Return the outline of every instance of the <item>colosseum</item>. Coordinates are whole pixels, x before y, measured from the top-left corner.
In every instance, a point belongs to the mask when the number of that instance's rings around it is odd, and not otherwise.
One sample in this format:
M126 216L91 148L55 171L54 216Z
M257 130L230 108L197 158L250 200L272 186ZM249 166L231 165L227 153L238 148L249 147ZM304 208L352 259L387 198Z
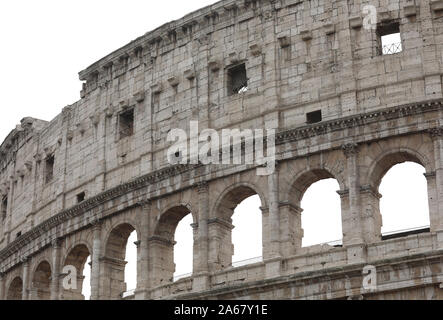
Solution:
M443 0L223 0L149 32L91 65L79 73L83 86L80 100L64 108L51 122L27 117L7 136L0 149L0 300L83 300L81 285L87 256L91 256L91 300L227 299L443 299ZM275 129L276 169L269 175L257 175L258 164L171 164L167 156L169 132L177 127L189 131L190 121L198 121L201 129ZM426 168L430 228L388 237L382 236L379 185L389 168L404 162L414 162ZM343 244L302 247L301 200L306 190L316 181L335 178L340 186ZM261 200L263 261L239 267L232 266L232 214L240 201L257 194ZM179 222L191 212L193 219L193 274L174 282L174 232ZM128 289L125 282L125 250L129 234L137 231L137 289L128 296L121 295ZM64 286L65 266L74 266L78 272L76 289ZM363 286L367 265L376 269L376 289ZM387 48L383 46L382 37L400 33L401 43Z

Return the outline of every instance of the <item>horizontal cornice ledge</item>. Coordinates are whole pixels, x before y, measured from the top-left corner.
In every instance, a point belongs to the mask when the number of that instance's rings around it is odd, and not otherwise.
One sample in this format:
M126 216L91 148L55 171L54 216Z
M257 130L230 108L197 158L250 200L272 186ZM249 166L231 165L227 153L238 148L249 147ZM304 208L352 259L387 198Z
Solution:
M72 218L80 215L128 192L136 190L164 180L202 167L202 165L176 165L170 167L164 168L133 180L103 192L94 197L83 202L71 208L67 209L52 217L16 239L0 252L0 260L5 260L47 232ZM388 108L378 111L347 117L342 119L329 121L316 125L306 126L302 128L293 129L278 133L276 137L276 143L277 145L331 132L382 121L439 110L443 105L443 100L439 99L425 102L405 105L397 107Z

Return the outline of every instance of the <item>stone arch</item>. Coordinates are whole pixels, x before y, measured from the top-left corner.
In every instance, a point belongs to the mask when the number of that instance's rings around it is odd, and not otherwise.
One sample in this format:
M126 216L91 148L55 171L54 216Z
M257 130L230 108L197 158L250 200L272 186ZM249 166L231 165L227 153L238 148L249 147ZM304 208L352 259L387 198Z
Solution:
M16 276L11 282L8 287L6 298L6 300L22 300L23 284L22 278L20 276Z
M294 255L302 246L304 231L302 225L302 215L303 209L301 203L306 192L312 185L322 180L333 179L338 183L340 190L346 190L345 180L340 172L331 169L327 166L321 166L302 170L296 173L294 177L291 179L286 187L288 191L284 196L284 200L280 206L280 213L281 217L280 222L282 230L282 240L284 244L282 250L284 255ZM342 209L340 213L341 217L340 222L343 230L343 212L344 202L348 200L342 197L341 202Z
M236 206L244 200L253 195L258 195L260 199L262 207L268 207L267 200L268 199L264 196L264 192L256 185L249 182L239 182L227 187L218 197L213 206L211 212L211 218L220 218L229 215L228 220L231 217Z
M131 222L117 222L112 225L107 234L104 241L105 245L105 256L119 259L124 260L125 256L126 245L127 239L131 233L135 231L137 234L137 238L140 239L140 233L135 223ZM123 243L125 246L122 248Z
M267 202L263 192L257 185L249 182L238 182L225 188L215 202L212 208L208 224L209 232L209 266L211 270L221 270L232 266L232 259L234 252L234 246L232 242L232 231L234 227L232 223L232 217L237 206L243 201L251 196L258 195L260 199L262 209L267 207ZM264 233L264 227L266 224L266 216L262 215L262 234ZM262 235L262 246L264 245L265 237Z
M395 150L389 150L382 153L374 160L372 162L370 166L368 171L368 175L366 180L369 185L377 191L382 179L385 175L393 166L406 162L413 162L423 166L426 170L426 172L430 173L433 171L431 163L426 156L410 148L403 147Z
M159 217L153 232L153 237L150 238L150 248L152 263L152 271L155 276L153 280L154 284L159 285L168 283L173 281L175 270L174 256L175 236L176 229L180 221L188 215L192 214L194 223L197 223L198 219L190 204L181 203L177 203L166 206L166 208Z
M289 185L288 192L285 197L286 197L285 202L289 202L299 207L304 195L311 185L319 181L327 179L334 179L338 182L341 191L346 189L346 185L343 178L338 174L333 173L333 171L325 167L321 168L308 169L298 173L292 180Z
M193 212L192 207L188 204L175 204L167 207L160 216L158 221L154 230L154 236L159 237L173 241L175 230L178 224L183 218L189 214L192 214L194 223L197 223L197 216Z
M36 267L32 274L33 274L32 283L32 292L31 299L36 300L50 300L51 296L50 287L51 283L52 269L50 264L47 260L43 259L36 264Z
M100 284L103 298L108 299L118 300L127 289L125 278L125 267L127 263L125 260L126 256L126 249L130 235L135 231L137 234L137 239L140 239L140 233L137 229L137 226L133 223L119 221L119 222L113 224L105 239L106 238L104 251L105 255L102 259L102 263L104 275L100 277L102 280Z
M62 289L63 299L68 300L84 300L85 298L82 293L84 276L83 275L84 268L89 266L86 266L87 258L91 255L91 251L92 252L87 244L83 242L77 242L68 249L63 261L63 265L62 272L64 267L70 266L74 267L76 273L77 279L73 279L73 281L77 280L76 284L72 283L71 284L73 288L71 289Z
M383 221L380 209L380 200L382 196L379 192L379 188L383 178L394 166L407 162L412 162L424 167L427 173L432 174L433 170L433 165L425 155L409 147L401 147L394 150L388 150L381 153L372 161L369 167L366 179L367 184L365 188L368 192L364 192L362 202L369 208L374 211L374 216L377 217L374 229L376 239L380 241L382 234L381 232ZM435 192L436 186L433 184L436 182L428 179L428 194L430 195ZM438 216L438 213L433 215L430 211L430 215L431 225L434 218ZM429 207L432 208L432 202L435 197L429 197Z

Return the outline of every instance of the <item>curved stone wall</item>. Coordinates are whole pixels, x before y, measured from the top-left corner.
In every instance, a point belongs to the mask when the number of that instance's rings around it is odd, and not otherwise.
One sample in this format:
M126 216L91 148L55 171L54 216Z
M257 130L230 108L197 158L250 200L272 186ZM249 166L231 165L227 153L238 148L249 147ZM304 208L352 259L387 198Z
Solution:
M107 56L80 73L84 85L79 101L63 109L62 113L50 122L25 117L1 145L0 172L1 216L0 233L0 299L82 299L80 276L78 289L63 288L63 267L71 265L82 272L88 256L92 255L92 299L119 299L127 289L124 280L124 250L129 232L138 231L137 299L184 298L307 298L334 299L364 296L368 298L442 298L441 290L443 235L443 137L442 55L443 1L377 1L376 11L378 23L374 29L366 28L368 1L225 0L200 10L148 33ZM199 129L276 129L277 170L269 176L256 175L257 165L172 165L167 161L168 133L177 128L189 131L191 121L199 121ZM393 165L411 160L426 167L431 226L426 232L388 240L382 238L378 187L383 176ZM342 207L343 246L301 247L302 236L300 202L306 190L313 182L333 177L339 182ZM234 207L254 193L260 195L263 215L263 262L239 268L232 268L231 219ZM191 277L173 283L174 265L173 261L174 231L180 219L191 212L194 219L194 271ZM380 46L380 35L394 26L401 32L402 52L383 55ZM367 292L361 288L362 270L368 264L376 266L380 273L379 292ZM240 94L231 90L245 73L248 90Z

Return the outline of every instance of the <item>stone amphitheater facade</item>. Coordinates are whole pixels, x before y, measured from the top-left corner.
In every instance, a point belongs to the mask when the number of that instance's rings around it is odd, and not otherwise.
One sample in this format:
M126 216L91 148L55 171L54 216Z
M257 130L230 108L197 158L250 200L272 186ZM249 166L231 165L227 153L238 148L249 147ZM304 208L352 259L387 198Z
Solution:
M137 287L131 299L443 299L443 4L443 0L332 0L223 0L145 34L79 73L84 83L80 101L64 108L51 122L25 117L0 146L0 177L1 208L0 227L0 299L81 299L82 269L91 254L91 299L121 299L124 291L125 246L130 232L137 231ZM276 129L277 169L269 176L256 175L256 165L170 165L166 157L168 132L176 127L188 130L191 119L199 121L200 129L249 128ZM431 229L387 239L382 237L378 187L384 174L394 165L407 161L419 163L426 169L430 213ZM311 183L331 177L339 182L342 211L343 245L302 248L301 199ZM251 194L260 196L263 232L263 262L232 268L231 217L236 206ZM193 276L173 282L174 231L179 221L191 212L194 219ZM395 54L381 54L380 33L391 28L401 32L402 51ZM77 290L63 288L64 266L75 266L79 271ZM363 269L370 264L377 269L377 290L363 288ZM365 28L365 5L376 6L377 28ZM233 78L246 74L248 91L239 95L231 90Z

